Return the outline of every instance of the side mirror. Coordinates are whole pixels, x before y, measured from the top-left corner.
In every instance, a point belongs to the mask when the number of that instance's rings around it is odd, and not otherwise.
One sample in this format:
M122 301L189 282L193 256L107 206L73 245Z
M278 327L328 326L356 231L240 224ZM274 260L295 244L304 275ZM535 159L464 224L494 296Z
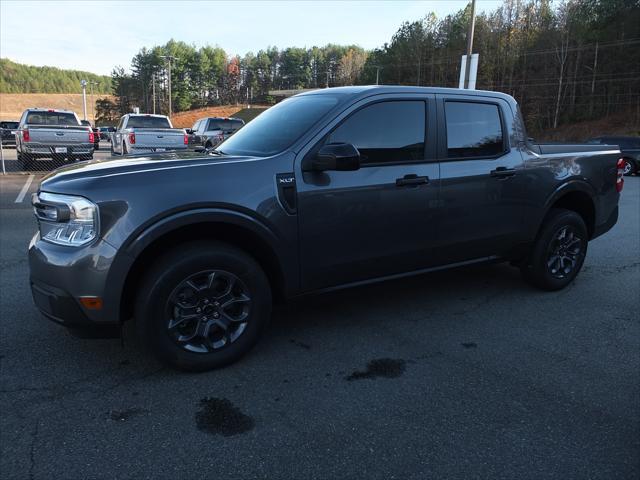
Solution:
M360 154L356 147L348 143L325 144L319 151L311 163L311 170L318 171L334 170L335 171L352 171L360 169Z
M186 131L186 133L190 135L191 135L195 132L192 129L188 128L184 130Z

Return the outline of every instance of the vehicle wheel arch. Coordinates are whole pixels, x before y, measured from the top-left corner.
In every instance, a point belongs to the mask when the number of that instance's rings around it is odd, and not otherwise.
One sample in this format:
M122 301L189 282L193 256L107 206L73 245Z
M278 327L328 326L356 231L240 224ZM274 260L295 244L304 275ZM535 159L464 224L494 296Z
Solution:
M222 215L218 212L193 212L184 214L177 218L166 219L151 227L128 245L123 247L119 264L114 270L119 273L121 280L113 282L121 287L112 301L118 302L119 318L121 323L132 317L135 300L136 287L142 279L149 262L166 252L182 244L207 239L224 242L240 248L255 259L265 272L270 283L275 300L280 300L286 297L289 286L285 282L285 277L280 253L269 233L261 230L267 228L255 225L233 214Z
M538 232L542 227L544 220L551 210L555 208L562 208L574 211L582 217L587 227L589 238L593 236L595 230L596 216L596 207L593 199L596 194L595 190L588 182L577 180L566 183L557 188L547 201L544 209L545 213L538 227Z

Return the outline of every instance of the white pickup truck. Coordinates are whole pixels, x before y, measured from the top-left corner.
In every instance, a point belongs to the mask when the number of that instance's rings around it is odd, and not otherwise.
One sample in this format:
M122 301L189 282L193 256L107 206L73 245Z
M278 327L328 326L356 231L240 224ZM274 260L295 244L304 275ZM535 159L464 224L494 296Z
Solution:
M23 169L27 170L36 166L37 159L45 158L54 160L73 161L79 159L85 160L93 158L94 148L94 135L90 127L82 125L74 111L55 109L32 108L23 112L15 134L17 155Z
M115 132L111 133L111 154L121 155L167 151L172 150L186 150L188 146L188 135L184 129L173 128L169 118L162 115L140 114L127 114L121 118Z

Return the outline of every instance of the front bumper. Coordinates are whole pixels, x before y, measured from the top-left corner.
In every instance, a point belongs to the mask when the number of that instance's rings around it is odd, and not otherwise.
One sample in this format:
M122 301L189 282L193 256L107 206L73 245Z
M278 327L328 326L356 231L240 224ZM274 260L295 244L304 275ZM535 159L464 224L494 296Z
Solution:
M78 248L55 245L42 241L38 233L32 239L29 245L30 284L34 301L39 310L47 317L67 327L78 329L97 329L119 324L117 310L104 303L100 309L88 309L80 303L80 297L105 297L109 268L117 251L105 242L99 239L88 247Z

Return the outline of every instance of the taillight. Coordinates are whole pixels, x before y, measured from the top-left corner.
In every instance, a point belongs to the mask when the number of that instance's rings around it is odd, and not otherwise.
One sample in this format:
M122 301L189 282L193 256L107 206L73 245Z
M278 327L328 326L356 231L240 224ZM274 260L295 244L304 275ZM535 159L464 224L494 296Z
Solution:
M188 145L188 136L185 132L184 137L184 145Z
M625 163L626 163L624 159L620 158L617 163L617 171L616 190L619 194L623 189L624 183L624 173Z
M89 132L89 143L94 143L95 137L94 132Z
M129 136L129 143L131 144L135 144L136 142L135 133L130 133Z
M22 133L23 141L25 142L29 142L30 140L30 134L28 129L24 129L23 131L22 129Z

